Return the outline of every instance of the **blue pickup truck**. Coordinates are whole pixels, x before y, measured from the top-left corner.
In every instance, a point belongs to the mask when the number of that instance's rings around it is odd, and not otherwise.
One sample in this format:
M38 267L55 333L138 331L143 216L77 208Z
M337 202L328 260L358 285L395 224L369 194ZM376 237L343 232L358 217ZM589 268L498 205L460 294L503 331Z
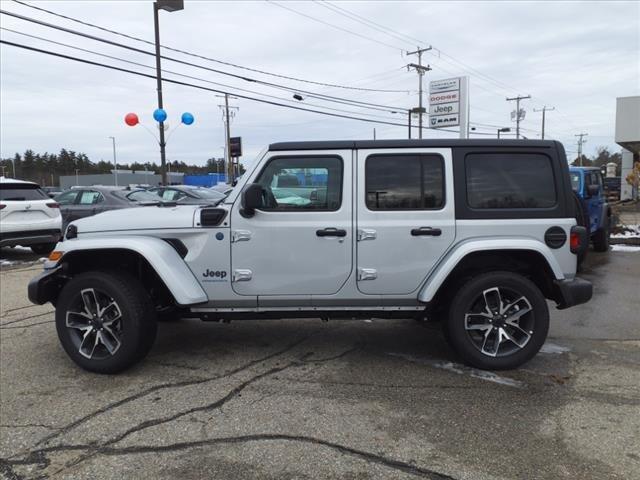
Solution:
M594 251L607 251L609 248L609 235L611 224L611 209L606 200L602 175L600 169L596 167L575 167L571 166L569 170L573 190L577 195L577 200L580 205L577 214L577 219L579 224L586 227L594 247Z

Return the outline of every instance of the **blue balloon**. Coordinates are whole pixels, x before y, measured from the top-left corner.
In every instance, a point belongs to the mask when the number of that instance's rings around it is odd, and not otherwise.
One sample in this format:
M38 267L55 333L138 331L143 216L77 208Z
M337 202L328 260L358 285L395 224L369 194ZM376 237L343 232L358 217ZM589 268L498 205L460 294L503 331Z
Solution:
M186 125L191 125L194 121L194 117L191 113L187 112L186 112L182 114L181 119L182 123L183 123Z
M167 114L165 110L161 109L156 109L153 113L153 118L158 122L164 122L167 118Z

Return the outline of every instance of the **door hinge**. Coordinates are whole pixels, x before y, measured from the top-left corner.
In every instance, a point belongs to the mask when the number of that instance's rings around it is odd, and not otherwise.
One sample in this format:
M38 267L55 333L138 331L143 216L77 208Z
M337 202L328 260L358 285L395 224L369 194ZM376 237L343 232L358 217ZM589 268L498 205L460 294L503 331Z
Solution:
M232 281L235 282L250 281L252 278L252 271L248 269L235 269L233 272Z
M231 238L232 243L237 242L244 241L248 241L251 239L252 233L251 231L245 230L234 230L232 233L232 240Z
M377 238L377 234L376 230L370 229L358 229L357 232L357 239L358 241L369 240L373 240Z
M358 271L358 280L360 281L371 280L375 280L377 277L377 270L372 268L359 268Z

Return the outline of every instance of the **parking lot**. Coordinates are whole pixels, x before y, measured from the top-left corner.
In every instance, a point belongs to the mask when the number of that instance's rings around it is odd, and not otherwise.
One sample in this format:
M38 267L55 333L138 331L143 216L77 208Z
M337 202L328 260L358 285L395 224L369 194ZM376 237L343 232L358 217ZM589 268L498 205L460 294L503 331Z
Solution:
M591 252L581 276L595 283L593 301L566 311L553 310L550 338L540 354L520 370L494 373L477 371L460 365L444 342L436 324L423 324L410 320L322 321L318 320L248 321L225 324L184 321L161 324L155 348L144 362L119 376L104 376L86 373L70 362L57 341L51 305L32 306L26 296L26 284L40 269L37 255L3 251L3 258L22 257L1 272L0 371L0 474L5 478L179 478L183 479L306 478L557 479L640 479L640 337L638 283L640 253L619 251L602 254Z

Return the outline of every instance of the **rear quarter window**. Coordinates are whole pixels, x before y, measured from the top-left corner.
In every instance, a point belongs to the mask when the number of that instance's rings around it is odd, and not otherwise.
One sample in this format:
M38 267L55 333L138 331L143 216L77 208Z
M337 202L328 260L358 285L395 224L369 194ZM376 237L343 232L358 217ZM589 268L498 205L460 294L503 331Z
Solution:
M11 201L34 201L38 200L49 199L48 195L41 190L39 186L31 184L22 184L0 183L0 200Z
M550 158L543 154L531 153L470 153L465 158L465 171L468 206L474 209L534 209L554 207L557 203L557 197L552 163Z

